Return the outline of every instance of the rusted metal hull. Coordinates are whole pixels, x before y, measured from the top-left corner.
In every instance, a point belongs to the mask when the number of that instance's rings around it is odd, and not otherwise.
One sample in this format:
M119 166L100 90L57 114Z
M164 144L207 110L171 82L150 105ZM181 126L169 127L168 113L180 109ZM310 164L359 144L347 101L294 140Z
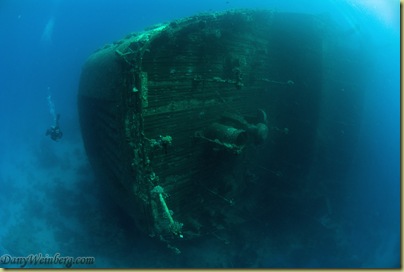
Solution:
M91 56L83 67L78 98L81 127L88 156L100 180L133 217L144 231L165 241L173 239L189 239L231 229L251 218L251 211L263 208L256 206L256 199L249 188L254 182L251 168L257 165L268 165L285 156L282 150L282 138L304 137L308 153L314 137L316 107L320 101L322 53L322 40L317 18L309 15L283 14L267 11L242 10L196 16L157 26L142 33L129 35L124 39L100 49ZM295 123L296 115L313 121L300 136L289 135L289 130ZM300 44L288 44L290 40L300 41ZM310 112L304 109L310 104Z

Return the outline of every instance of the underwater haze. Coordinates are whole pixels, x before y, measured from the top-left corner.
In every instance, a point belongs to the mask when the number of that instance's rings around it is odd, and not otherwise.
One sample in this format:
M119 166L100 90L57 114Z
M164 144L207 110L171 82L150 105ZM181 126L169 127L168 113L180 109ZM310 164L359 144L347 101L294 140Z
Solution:
M0 267L61 268L65 267L80 268L401 268L400 192L400 37L399 0L330 0L326 1L308 0L113 0L1 0L0 5L0 114L2 123L0 127ZM254 221L243 223L238 231L239 241L229 242L215 236L202 237L181 248L181 254L175 254L159 241L138 230L135 224L101 187L87 157L80 128L77 99L80 75L84 63L94 51L127 35L154 25L202 13L211 13L246 8L319 15L332 25L324 34L337 50L326 56L323 74L325 92L317 108L316 142L307 146L305 128L312 125L297 116L287 119L294 122L285 133L301 144L301 150L286 139L272 141L282 158L274 158L268 153L268 160L276 164L250 170L256 179L249 190L256 195L262 205ZM22 260L29 255L59 258L57 263L38 263ZM62 257L91 257L79 263L72 263ZM50 130L57 122L63 135Z

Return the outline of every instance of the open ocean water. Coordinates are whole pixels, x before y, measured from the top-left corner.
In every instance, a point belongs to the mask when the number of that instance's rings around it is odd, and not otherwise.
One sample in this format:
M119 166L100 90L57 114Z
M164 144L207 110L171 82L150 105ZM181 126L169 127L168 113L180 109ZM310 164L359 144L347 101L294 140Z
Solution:
M48 268L57 267L90 268L212 268L401 268L400 195L400 102L399 1L389 0L326 1L306 0L287 1L263 0L135 0L100 1L96 0L1 0L0 5L0 208L0 267L17 267ZM240 8L255 8L323 15L333 22L334 27L327 34L341 49L325 61L332 72L327 78L327 99L335 101L326 107L318 107L319 128L315 152L309 152L310 167L297 179L282 179L282 173L260 178L269 181L265 186L270 199L261 202L269 208L263 219L241 226L239 243L223 244L214 236L192 242L177 256L158 242L139 231L129 218L100 187L87 158L80 130L77 103L78 84L82 66L90 54L104 45L155 24L194 15L201 12L215 12ZM61 113L60 126L64 134L60 141L54 142L44 133L54 123L54 113ZM32 254L32 258L57 256L60 263L24 263L22 258ZM61 257L94 257L96 262L88 264L72 264ZM288 166L288 161L280 161L283 171L298 169L300 165ZM284 152L287 159L287 143L283 142ZM301 156L309 153L302 145Z

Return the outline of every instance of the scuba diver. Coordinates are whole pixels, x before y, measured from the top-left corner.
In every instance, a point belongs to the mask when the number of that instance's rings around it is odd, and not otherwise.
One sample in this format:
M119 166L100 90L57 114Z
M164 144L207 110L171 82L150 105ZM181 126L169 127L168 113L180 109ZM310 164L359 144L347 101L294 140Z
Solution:
M55 119L55 125L50 127L46 132L46 136L50 135L50 138L55 141L57 141L61 139L63 135L63 132L60 130L59 125L60 114L57 114L56 118Z

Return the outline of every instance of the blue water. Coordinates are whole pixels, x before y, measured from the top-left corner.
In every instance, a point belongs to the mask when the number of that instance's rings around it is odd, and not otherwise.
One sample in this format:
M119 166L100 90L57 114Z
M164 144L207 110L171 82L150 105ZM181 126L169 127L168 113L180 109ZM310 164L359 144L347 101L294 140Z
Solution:
M0 231L0 256L24 257L33 254L71 256L95 256L95 264L72 265L74 267L248 267L397 268L401 266L400 199L400 132L399 1L388 0L336 1L206 0L202 1L160 0L122 0L110 1L88 0L1 0L0 5L0 117L0 217L2 224ZM326 14L335 23L334 38L347 52L359 48L366 51L368 58L365 65L359 69L348 66L338 68L353 77L366 76L362 86L357 87L358 111L350 111L343 100L335 101L336 112L324 111L324 121L331 116L344 116L344 123L337 133L323 135L325 139L342 138L354 131L356 141L331 148L336 151L332 159L337 164L344 158L344 172L322 173L319 164L311 169L306 179L324 179L328 209L314 205L310 211L312 221L292 226L282 219L293 213L299 214L299 207L286 207L277 211L278 224L245 226L254 237L243 237L245 244L223 247L209 241L199 241L179 255L173 255L159 244L136 230L130 221L98 187L85 153L79 127L76 98L81 67L89 55L98 48L151 25L204 12L221 11L234 8L263 8L313 14ZM48 104L48 96L61 116L61 126L65 136L57 143L45 136L46 129L52 125L54 120ZM61 264L29 265L25 267L65 267ZM3 259L1 267L20 267ZM305 233L303 241L295 232Z

